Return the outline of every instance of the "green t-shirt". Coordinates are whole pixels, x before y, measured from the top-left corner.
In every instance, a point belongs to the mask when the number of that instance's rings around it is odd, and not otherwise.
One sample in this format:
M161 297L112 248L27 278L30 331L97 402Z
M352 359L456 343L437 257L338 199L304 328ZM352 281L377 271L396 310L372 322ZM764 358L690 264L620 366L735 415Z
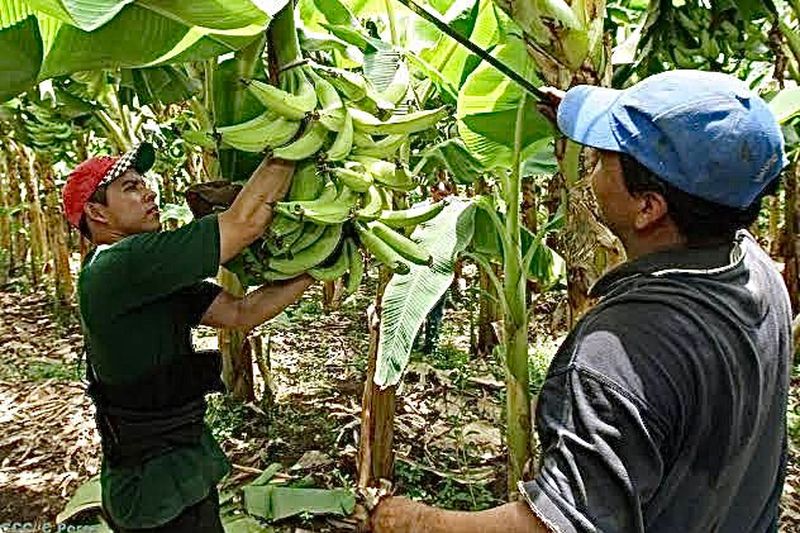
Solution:
M219 289L203 280L217 273L220 249L218 221L215 215L210 215L174 231L136 234L109 246L100 246L86 260L80 274L78 290L81 316L89 345L91 362L100 381L112 385L130 383L160 365L191 353L191 327L197 325ZM117 525L129 528L147 528L159 526L176 517L187 507L201 500L229 472L230 464L206 426L200 443L196 446L176 448L133 467L111 467L103 460L101 475L103 506Z

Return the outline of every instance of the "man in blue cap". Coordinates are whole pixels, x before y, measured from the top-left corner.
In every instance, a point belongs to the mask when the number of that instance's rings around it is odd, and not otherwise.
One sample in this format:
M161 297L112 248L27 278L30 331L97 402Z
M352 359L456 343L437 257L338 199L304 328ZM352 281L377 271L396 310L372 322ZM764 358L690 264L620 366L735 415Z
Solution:
M776 531L786 458L785 412L792 351L791 312L788 295L775 265L746 230L756 219L763 195L775 192L780 171L787 162L780 130L764 101L738 80L723 74L694 71L672 71L653 76L623 91L580 85L563 94L552 91L558 127L569 138L592 149L597 157L591 180L603 220L622 241L629 260L602 277L590 291L600 302L578 323L554 357L537 404L536 427L543 449L535 478L520 484L521 501L477 513L443 511L401 498L384 498L373 511L369 525L377 532L613 532L684 533Z

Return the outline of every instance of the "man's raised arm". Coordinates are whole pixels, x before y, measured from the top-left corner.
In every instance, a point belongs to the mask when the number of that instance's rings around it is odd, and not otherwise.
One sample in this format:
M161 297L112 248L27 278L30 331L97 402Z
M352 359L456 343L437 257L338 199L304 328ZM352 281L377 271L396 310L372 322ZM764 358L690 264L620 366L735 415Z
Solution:
M286 160L265 158L249 179L230 207L218 216L220 235L220 265L232 259L257 238L261 236L272 219L274 203L282 199L289 189L294 169L294 163Z

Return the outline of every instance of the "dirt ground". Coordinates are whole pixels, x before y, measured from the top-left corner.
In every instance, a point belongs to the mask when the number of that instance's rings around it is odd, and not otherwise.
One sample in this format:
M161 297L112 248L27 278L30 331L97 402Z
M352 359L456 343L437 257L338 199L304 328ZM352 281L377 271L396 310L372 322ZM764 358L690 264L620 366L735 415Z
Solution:
M316 290L258 331L269 349L274 397L270 403L260 373L255 369L257 402L234 404L217 395L210 400L208 420L235 467L223 484L222 492L233 491L272 462L281 462L285 475L322 487L347 487L353 484L367 344L365 313L370 298L363 294L346 301L339 311L323 314ZM82 343L73 308L55 313L45 294L0 293L0 522L52 522L77 487L99 471L99 440L92 421L93 408L83 393L82 372L77 363ZM470 355L470 325L474 320L473 301L467 293L447 309L439 351L432 357L415 356L398 393L396 424L396 481L399 492L448 508L481 509L501 503L505 485L505 459L501 434L503 391L501 365L490 357L478 359ZM783 505L784 517L781 531L800 532L800 438L795 432ZM542 372L559 339L539 335L534 358L534 373ZM297 521L280 529L286 531L338 531L335 521ZM800 377L793 380L791 411L800 420ZM215 345L213 331L201 328L195 342L202 347ZM553 309L544 309L540 316L549 317Z

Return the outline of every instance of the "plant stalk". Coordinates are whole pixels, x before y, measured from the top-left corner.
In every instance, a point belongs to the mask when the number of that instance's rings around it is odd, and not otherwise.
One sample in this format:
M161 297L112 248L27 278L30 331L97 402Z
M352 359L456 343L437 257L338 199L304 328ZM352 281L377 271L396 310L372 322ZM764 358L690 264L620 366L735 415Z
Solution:
M278 69L290 64L302 58L294 17L294 1L289 1L284 8L276 14L268 30L268 40L270 48L276 60L276 65Z
M506 194L506 236L510 245L505 250L504 275L504 291L507 310L504 322L506 367L507 403L508 481L509 499L516 499L518 482L523 479L531 453L531 420L527 337L528 321L526 288L526 277L522 269L521 242L520 234L521 162L522 138L527 96L524 92L516 115L514 151L512 169L507 181Z

